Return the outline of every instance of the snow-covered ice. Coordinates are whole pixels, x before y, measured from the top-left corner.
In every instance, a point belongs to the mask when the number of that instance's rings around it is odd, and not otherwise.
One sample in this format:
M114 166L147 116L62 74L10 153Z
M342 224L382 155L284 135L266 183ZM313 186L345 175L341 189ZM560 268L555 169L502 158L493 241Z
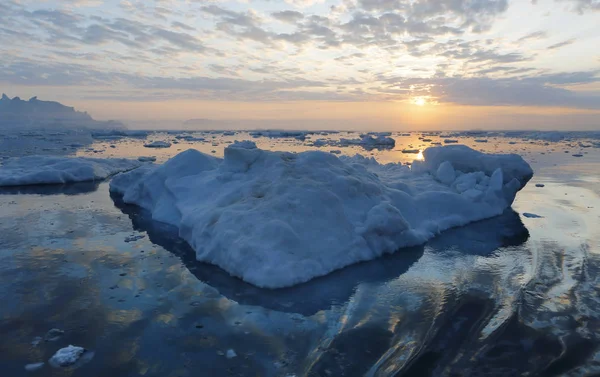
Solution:
M63 367L71 366L77 362L82 356L86 352L85 348L71 345L60 349L50 358L49 363L54 366Z
M275 288L294 285L354 263L372 259L406 246L421 244L444 230L501 214L513 201L517 193L534 175L530 167L519 155L488 155L461 145L430 148L424 151L424 161L414 161L412 169L402 164L380 164L372 158L337 156L327 152L309 151L298 154L260 150L251 142L229 144L222 159L191 150L184 151L160 166L147 166L115 176L111 183L111 192L123 195L123 201L149 210L155 220L179 227L179 235L193 247L198 260L218 265L229 273L257 286Z
M101 180L117 173L134 169L140 166L140 162L128 159L104 159L75 157L35 156L8 159L0 168L0 186L34 185L47 184L60 184Z

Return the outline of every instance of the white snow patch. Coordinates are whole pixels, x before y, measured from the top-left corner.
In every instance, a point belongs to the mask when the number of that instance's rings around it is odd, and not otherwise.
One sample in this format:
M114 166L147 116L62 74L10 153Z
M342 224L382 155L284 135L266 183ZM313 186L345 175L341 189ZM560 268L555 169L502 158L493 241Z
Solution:
M122 195L125 203L135 204L150 211L153 219L179 227L179 235L193 247L198 260L218 265L231 274L258 286L272 288L291 286L357 262L372 259L403 247L420 244L449 228L498 215L511 205L517 192L528 182L533 173L528 164L518 155L487 155L461 145L430 148L424 151L425 161L414 161L412 170L403 164L381 165L372 158L336 156L328 152L310 151L297 154L261 150L250 144L238 143L226 147L223 160L192 150L185 151L159 166L147 166L116 176L111 183L111 191ZM455 172L455 179L451 180L451 171Z
M45 184L61 184L88 181L92 181L101 180L117 173L134 169L141 165L138 161L126 159L107 159L63 157L47 156L29 156L10 159L0 166L0 186L34 185Z
M226 355L225 353L226 358L231 359L237 357L237 356L236 352L232 349L228 349L230 350L227 350Z

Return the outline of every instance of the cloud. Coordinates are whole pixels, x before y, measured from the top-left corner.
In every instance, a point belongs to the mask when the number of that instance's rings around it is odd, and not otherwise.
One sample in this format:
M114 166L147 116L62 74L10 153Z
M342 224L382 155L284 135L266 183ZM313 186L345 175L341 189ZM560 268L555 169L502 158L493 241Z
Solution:
M551 50L556 49L569 45L573 44L575 41L575 39L571 39L558 43L548 46L547 49Z
M272 17L280 21L289 23L294 24L298 21L304 18L304 16L301 12L295 11L285 10L287 11L282 11L271 13Z
M517 42L523 42L531 40L535 40L540 39L547 38L547 33L544 31L537 31L526 35L518 39Z

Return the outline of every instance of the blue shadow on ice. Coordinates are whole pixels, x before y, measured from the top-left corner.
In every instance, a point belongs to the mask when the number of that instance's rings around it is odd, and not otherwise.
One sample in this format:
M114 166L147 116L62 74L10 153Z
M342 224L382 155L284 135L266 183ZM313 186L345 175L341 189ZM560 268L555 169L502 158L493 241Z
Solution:
M259 288L230 275L219 267L197 261L194 250L178 236L177 228L152 220L148 212L137 207L123 203L120 197L112 196L116 206L131 219L134 229L148 234L150 241L180 258L189 271L202 281L217 289L221 294L241 304L261 306L273 310L310 315L348 301L359 285L366 283L383 283L395 279L404 273L422 257L426 246L433 251L442 251L451 248L481 255L491 253L499 247L517 245L525 242L529 235L518 214L510 210L495 218L482 221L448 231L426 244L417 247L405 248L371 261L355 264L327 275L293 287L272 290Z

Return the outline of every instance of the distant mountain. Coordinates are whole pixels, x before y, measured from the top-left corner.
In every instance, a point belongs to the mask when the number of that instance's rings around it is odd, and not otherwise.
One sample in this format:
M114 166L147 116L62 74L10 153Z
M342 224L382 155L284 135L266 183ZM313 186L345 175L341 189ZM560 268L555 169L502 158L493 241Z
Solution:
M3 93L0 102L0 129L9 129L13 130L22 129L32 129L47 128L58 129L62 128L75 129L125 129L124 125L117 121L96 121L86 112L81 112L77 111L72 107L65 106L58 102L37 100L37 97L33 97L27 101L22 100L18 97L10 98Z

